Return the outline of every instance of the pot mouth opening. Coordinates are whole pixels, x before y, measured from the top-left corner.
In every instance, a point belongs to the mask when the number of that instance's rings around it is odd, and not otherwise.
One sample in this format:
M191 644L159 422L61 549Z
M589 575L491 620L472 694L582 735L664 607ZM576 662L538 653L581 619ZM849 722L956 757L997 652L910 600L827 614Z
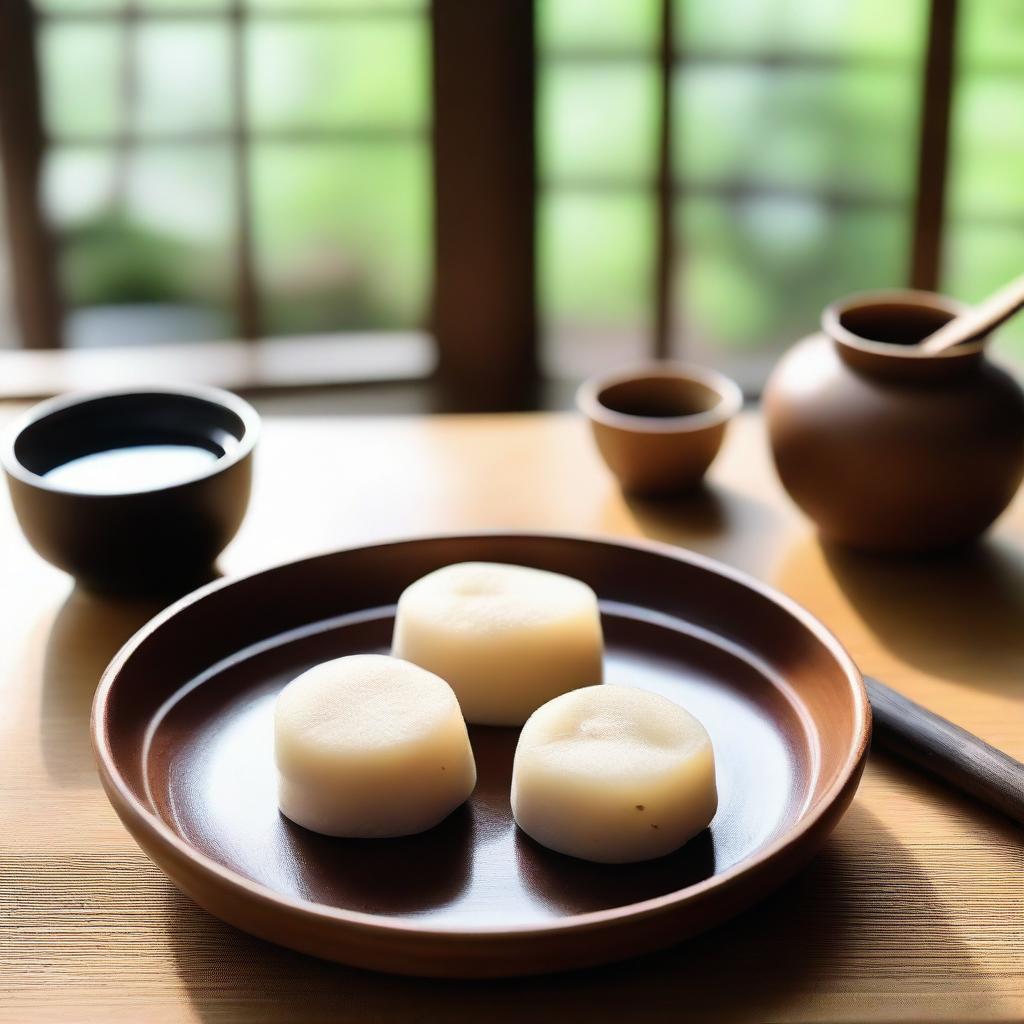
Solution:
M855 294L826 307L822 319L823 330L839 344L861 352L903 360L953 361L977 355L984 346L984 339L979 339L939 353L929 353L919 349L919 343L967 308L952 298L934 293L909 290L896 290Z

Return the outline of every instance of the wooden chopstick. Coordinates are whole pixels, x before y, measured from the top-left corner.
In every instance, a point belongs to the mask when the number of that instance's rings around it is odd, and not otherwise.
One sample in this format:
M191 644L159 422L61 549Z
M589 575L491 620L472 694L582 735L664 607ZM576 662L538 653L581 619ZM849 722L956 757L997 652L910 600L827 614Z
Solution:
M873 712L873 742L907 760L1024 825L1024 764L942 717L937 715L873 678L865 676L864 680Z

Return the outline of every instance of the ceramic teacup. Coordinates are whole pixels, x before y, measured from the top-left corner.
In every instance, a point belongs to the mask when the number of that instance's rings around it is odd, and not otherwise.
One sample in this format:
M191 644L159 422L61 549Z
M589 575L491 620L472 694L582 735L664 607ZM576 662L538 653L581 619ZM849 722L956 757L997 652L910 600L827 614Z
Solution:
M742 407L742 393L737 384L720 373L706 368L674 363L654 363L585 381L577 393L577 407L588 419L602 457L625 491L638 496L663 496L682 492L699 484L721 447L727 424Z

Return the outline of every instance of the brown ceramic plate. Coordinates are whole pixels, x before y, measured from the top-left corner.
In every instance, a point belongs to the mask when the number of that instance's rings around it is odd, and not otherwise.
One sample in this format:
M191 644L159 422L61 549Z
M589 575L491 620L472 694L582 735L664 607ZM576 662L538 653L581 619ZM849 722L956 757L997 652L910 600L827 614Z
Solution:
M811 858L849 804L862 772L870 731L869 705L857 670L836 640L802 608L758 583L709 560L669 548L558 536L483 535L419 539L340 551L211 585L183 599L148 624L120 652L101 680L93 710L93 738L103 784L118 814L147 854L199 905L243 930L317 956L386 971L445 976L495 976L548 971L608 961L665 946L724 920L766 895ZM518 729L471 728L480 781L470 801L436 829L415 838L341 841L309 833L280 816L276 803L271 713L281 686L314 663L350 653L388 650L395 602L404 587L432 569L463 560L499 560L567 573L590 583L601 599L607 647L606 681L653 689L686 706L706 724L716 750L721 807L711 827L674 855L646 864L603 867L545 851L515 828L509 808L509 780Z

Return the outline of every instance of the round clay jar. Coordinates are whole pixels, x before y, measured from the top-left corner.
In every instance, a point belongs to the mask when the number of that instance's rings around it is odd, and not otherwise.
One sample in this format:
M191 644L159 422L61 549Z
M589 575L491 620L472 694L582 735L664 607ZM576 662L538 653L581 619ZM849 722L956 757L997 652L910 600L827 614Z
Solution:
M773 455L780 478L793 500L818 526L825 539L862 549L885 552L921 552L959 545L981 534L1010 503L1024 475L1024 392L1009 374L986 358L982 339L932 356L913 347L964 308L954 300L928 292L892 291L854 295L828 306L822 315L823 332L802 340L783 357L766 384L764 407Z

